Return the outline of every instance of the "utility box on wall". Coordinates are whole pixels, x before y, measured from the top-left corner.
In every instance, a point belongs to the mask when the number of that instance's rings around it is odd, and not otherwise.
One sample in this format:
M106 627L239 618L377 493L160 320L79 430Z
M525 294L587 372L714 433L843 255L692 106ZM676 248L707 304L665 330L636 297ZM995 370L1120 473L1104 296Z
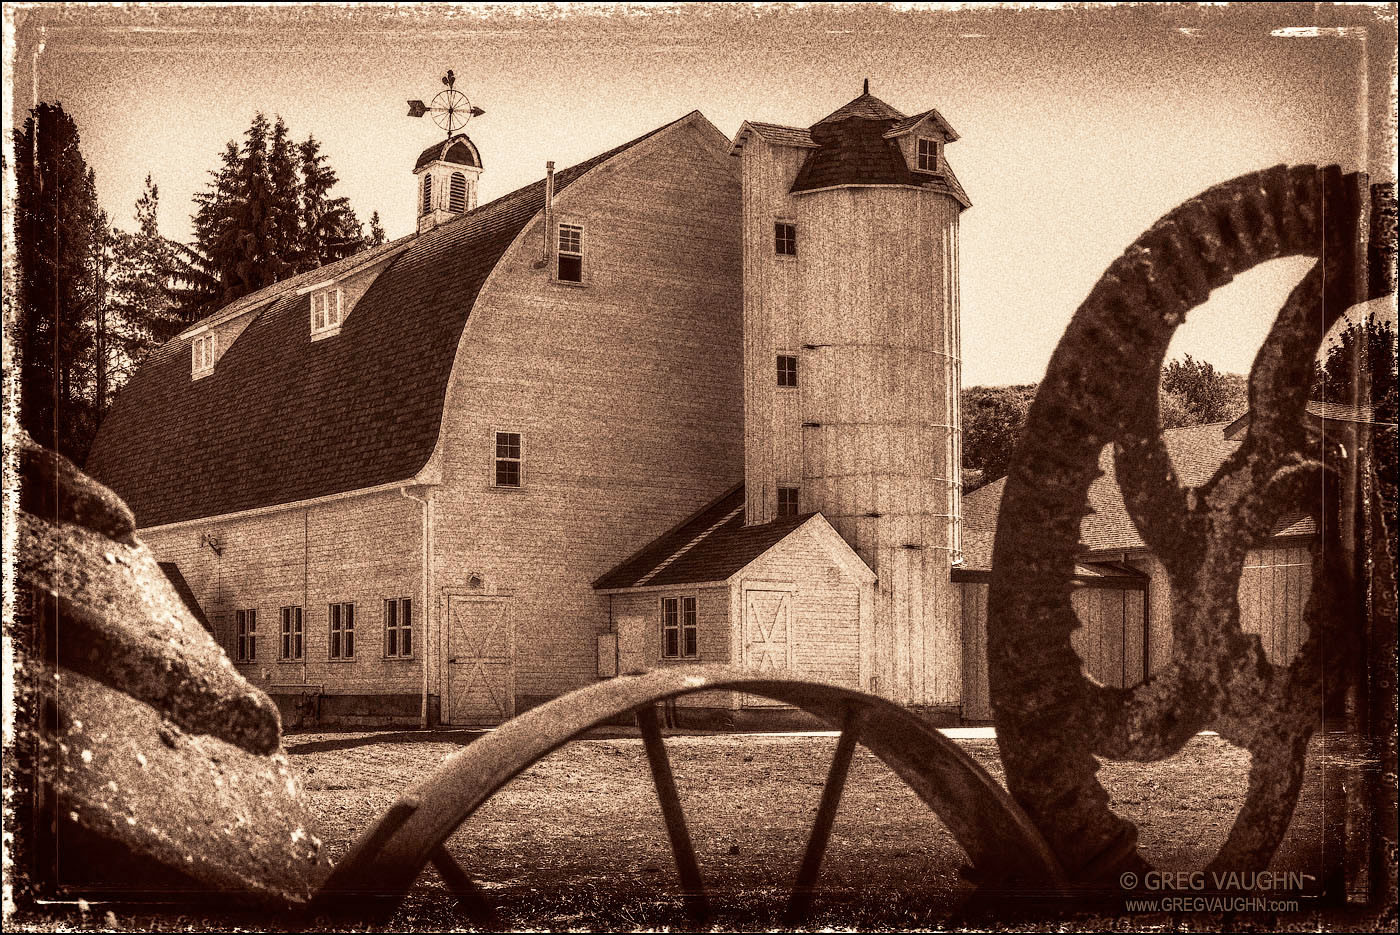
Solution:
M598 676L604 678L615 677L618 673L618 642L616 633L608 633L597 636L597 668Z

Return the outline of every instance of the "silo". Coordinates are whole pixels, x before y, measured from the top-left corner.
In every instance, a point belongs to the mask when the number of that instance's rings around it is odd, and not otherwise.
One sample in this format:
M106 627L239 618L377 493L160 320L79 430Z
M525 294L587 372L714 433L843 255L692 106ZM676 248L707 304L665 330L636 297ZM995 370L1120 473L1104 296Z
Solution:
M800 512L820 511L878 575L871 690L898 702L921 705L957 705L961 689L961 643L957 615L949 612L951 566L960 559L960 357L958 289L958 216L970 205L942 150L958 136L935 109L908 117L869 94L865 93L808 129L745 123L734 150L743 157L745 230L746 490L748 523L766 523L782 511L782 491L797 491ZM796 356L796 386L781 386L784 356ZM785 255L783 235L794 238Z

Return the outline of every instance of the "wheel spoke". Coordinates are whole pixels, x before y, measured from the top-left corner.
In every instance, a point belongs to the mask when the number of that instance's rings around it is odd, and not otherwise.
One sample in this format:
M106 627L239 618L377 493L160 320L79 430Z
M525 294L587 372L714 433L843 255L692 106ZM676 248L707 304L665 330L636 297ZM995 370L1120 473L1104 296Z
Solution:
M709 910L702 880L657 719L654 704L636 710L635 718L641 734L685 897L687 912L694 920L701 920L708 916Z
M456 898L471 920L477 927L489 931L503 931L493 909L480 889L471 879L456 860L443 846L439 845L430 855L431 861L446 885Z
M796 925L805 920L810 909L822 862L847 778L854 750L859 740L859 712L852 707L847 707L842 726L807 847L787 910L785 920L788 925Z

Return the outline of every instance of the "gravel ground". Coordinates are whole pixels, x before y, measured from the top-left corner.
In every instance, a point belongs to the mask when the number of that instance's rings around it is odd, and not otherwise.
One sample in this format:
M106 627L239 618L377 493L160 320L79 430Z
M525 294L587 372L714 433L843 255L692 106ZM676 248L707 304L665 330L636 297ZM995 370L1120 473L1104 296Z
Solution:
M618 733L574 742L530 768L488 802L449 841L448 848L496 904L505 927L530 929L648 929L685 926L677 880L640 739ZM670 735L666 743L718 927L757 930L777 926L817 805L835 742L834 736L706 735ZM822 873L822 889L811 923L818 927L875 929L940 927L972 888L959 877L963 854L935 816L881 763L860 747L853 763ZM1222 844L1245 793L1249 756L1213 736L1204 734L1167 762L1105 765L1100 775L1118 813L1139 824L1141 850L1157 867L1198 870ZM317 733L288 735L284 743L303 784L325 846L334 859L408 787L477 735L462 732L385 734ZM382 930L460 930L468 924L431 868ZM1315 764L1275 867L1319 875L1319 771ZM138 915L107 919L94 910L53 920L61 927L196 929L211 925L255 928L279 920ZM1220 919L1140 917L1086 921L1088 927L1216 928ZM959 744L998 779L1002 775L994 740L958 740ZM1305 914L1267 921L1264 928L1297 923L1315 930L1319 922Z

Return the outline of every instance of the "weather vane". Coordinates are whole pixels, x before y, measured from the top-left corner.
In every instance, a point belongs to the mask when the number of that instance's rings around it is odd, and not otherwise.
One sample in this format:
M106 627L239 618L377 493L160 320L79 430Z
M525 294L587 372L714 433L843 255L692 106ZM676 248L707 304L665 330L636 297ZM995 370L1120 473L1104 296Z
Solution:
M454 89L455 77L454 73L450 68L441 80L447 88L433 97L431 104L426 104L421 100L410 100L408 116L419 118L430 112L435 123L446 131L448 137L466 125L471 118L484 114L484 110L472 104L465 94Z

